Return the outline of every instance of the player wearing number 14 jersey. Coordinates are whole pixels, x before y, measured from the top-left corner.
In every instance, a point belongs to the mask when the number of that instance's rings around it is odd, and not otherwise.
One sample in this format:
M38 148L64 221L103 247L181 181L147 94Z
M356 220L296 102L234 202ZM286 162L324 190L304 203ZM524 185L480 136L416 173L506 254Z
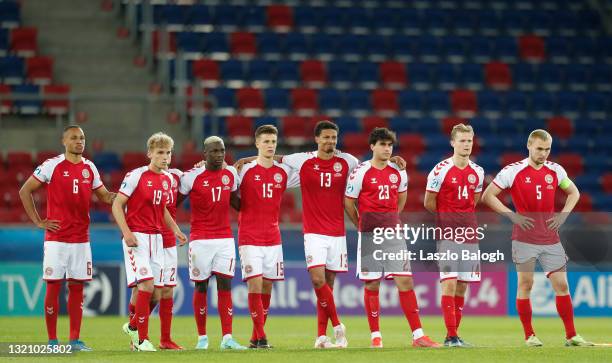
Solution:
M594 345L577 334L574 325L572 300L568 288L566 268L567 257L561 244L558 231L579 200L579 192L576 186L569 178L563 166L546 160L551 152L552 137L547 131L539 129L534 131L529 135L527 146L529 153L528 158L504 167L485 191L483 199L493 210L506 216L514 223L512 235L512 257L516 267L518 280L516 306L525 334L526 346L539 346L544 345L537 337L532 326L532 312L530 300L530 294L533 283L535 264L537 260L549 279L556 296L556 307L565 327L567 346L590 346ZM555 214L554 207L557 187L568 195L561 213ZM497 197L505 188L510 191L516 212L505 206Z
M475 207L479 200L483 185L484 173L482 168L469 160L472 149L474 134L472 127L461 124L453 126L450 143L454 150L453 156L438 163L431 171L428 176L424 205L427 210L437 215L438 227L442 229L449 228L478 228L475 213ZM463 346L468 344L458 337L458 330L461 319L465 295L469 282L480 282L480 261L469 261L460 259L456 261L445 261L440 263L440 279L442 292L441 303L447 334L444 346ZM461 256L461 250L478 250L477 240L469 241L439 241L437 246L440 253L457 253Z

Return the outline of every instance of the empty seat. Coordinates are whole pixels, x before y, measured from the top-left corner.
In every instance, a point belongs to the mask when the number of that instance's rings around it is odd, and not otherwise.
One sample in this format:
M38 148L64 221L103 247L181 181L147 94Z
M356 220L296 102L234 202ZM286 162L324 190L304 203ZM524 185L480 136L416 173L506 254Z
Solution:
M511 74L510 69L506 63L500 62L490 62L485 65L485 76L486 82L488 86L494 89L501 90L505 90L509 89L512 85L512 78Z
M43 96L50 96L44 99L43 106L46 112L52 115L64 115L68 113L69 107L69 103L70 85L47 85L43 87Z
M14 104L18 112L25 115L39 114L42 109L42 101L39 99L32 99L28 98L30 97L40 96L40 90L39 86L35 85L23 84L25 85L19 85L13 86L13 94L18 95L24 96L24 98L15 98Z
M9 169L13 168L26 167L32 167L32 155L30 152L20 151L9 151L6 156L6 162Z
M246 88L238 89L236 95L239 108L244 115L249 116L258 116L262 114L265 107L263 95L260 89L254 88Z
M270 88L265 90L265 101L267 108L268 112L272 115L284 115L287 113L287 109L289 109L289 100L288 93L286 90L278 88Z
M238 88L243 87L246 82L245 67L244 62L236 59L231 59L220 64L220 68L221 78L229 88Z
M33 83L43 85L51 83L53 75L53 59L49 57L37 56L35 57L31 57L26 60L26 71L28 80Z
M379 71L382 84L386 87L392 89L399 89L404 87L408 84L408 80L405 65L402 63L394 61L387 61L380 64L380 69Z
M476 95L473 91L467 90L454 90L451 94L451 106L453 111L457 116L465 118L471 118L477 113L478 109Z
M1 103L0 104L0 113L3 114L7 114L11 112L13 107L13 100L7 99L2 99ZM10 86L4 84L0 84L0 96L8 96L11 94L11 90Z
M319 91L319 106L322 111L327 114L331 116L339 116L342 112L344 108L343 96L341 91L331 88L324 88Z
M267 20L267 26L277 31L288 31L293 25L293 16L291 7L284 5L269 5L266 10Z
M402 151L402 153L409 152L410 154L418 156L424 151L426 147L425 142L422 135L414 133L407 133L409 134L404 133L399 135L399 146Z
M574 177L580 175L584 172L584 160L581 154L575 153L565 153L559 154L556 160L559 164L565 168L567 172L570 177Z
M25 70L24 61L21 57L13 56L7 56L5 57L0 57L0 78L4 84L22 84L25 77Z
M547 120L547 130L555 137L566 139L572 136L573 132L573 126L571 120L565 117L558 116L556 117L552 117Z
M114 152L99 152L94 156L93 161L97 168L105 173L109 173L114 171L121 170L122 166L119 156Z
M519 38L519 47L520 55L522 59L530 62L542 62L546 59L545 46L543 39L536 35L524 35Z
M319 88L324 86L327 81L327 77L324 64L318 60L306 60L300 64L300 73L302 81L306 86L310 87Z
M446 135L450 135L452 128L456 125L461 123L465 124L469 123L464 119L459 117L446 117L442 119L441 124L441 129L442 133Z
M237 57L244 58L251 58L255 56L257 52L256 43L255 37L253 33L247 32L235 32L230 35L230 44L232 55Z
M387 89L377 89L372 92L371 98L372 97L371 101L374 111L383 116L391 116L397 114L399 111L399 106L397 94L395 91Z
M200 82L201 86L206 87L214 87L220 84L220 71L218 63L216 61L209 59L200 59L194 61L192 65L192 72L194 77Z
M253 141L254 130L253 125L253 121L250 117L242 116L228 116L225 120L229 138L231 138L232 142L238 145L251 145Z
M307 117L293 116L287 116L282 118L282 127L283 137L289 145L301 145L311 138L312 132L312 128L309 121Z
M122 161L123 169L129 171L148 164L149 160L146 154L141 152L125 152L122 157Z
M313 115L318 109L317 94L315 90L311 89L299 88L291 90L292 107L295 112L299 115Z
M11 31L11 50L19 55L28 57L33 56L37 53L37 29L33 27L19 27L21 28L16 28Z
M276 63L276 71L275 75L276 77L276 81L279 82L282 87L294 87L298 85L300 81L299 71L298 64L293 61L280 61Z
M388 128L389 126L387 119L377 116L367 116L362 118L362 128L364 133L369 134L374 128L379 127L383 127Z

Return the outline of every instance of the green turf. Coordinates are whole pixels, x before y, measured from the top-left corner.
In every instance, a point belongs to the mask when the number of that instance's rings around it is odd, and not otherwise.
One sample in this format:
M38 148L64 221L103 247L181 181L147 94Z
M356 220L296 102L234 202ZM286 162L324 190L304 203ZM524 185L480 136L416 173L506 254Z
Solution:
M316 331L316 319L312 317L280 317L272 315L265 326L273 350L267 351L221 352L218 348L220 341L220 326L218 317L212 316L208 318L209 351L193 351L196 340L195 322L189 317L175 318L173 322L173 338L188 350L180 352L137 353L128 351L129 339L121 332L121 325L126 320L116 317L84 318L81 338L96 351L78 354L78 361L131 362L143 361L152 362L178 361L232 362L251 363L332 361L337 362L366 363L423 361L432 362L490 362L494 361L541 362L612 362L612 348L597 347L591 348L568 348L563 346L564 336L561 321L557 318L535 318L534 328L545 346L540 348L527 348L523 345L522 332L518 318L464 317L460 331L461 337L478 347L473 348L411 349L407 321L402 317L382 317L381 327L385 349L380 350L369 350L369 334L366 317L351 317L343 320L348 330L349 348L345 350L312 350ZM2 318L0 320L0 342L46 342L46 337L43 318ZM576 322L579 333L589 340L597 342L612 342L612 318L579 318ZM439 342L445 333L442 317L422 317L425 332ZM243 344L247 344L250 336L251 322L248 317L239 317L234 320L234 337ZM68 321L66 317L61 317L58 326L60 342L65 341L68 330ZM159 319L152 318L150 328L152 341L157 344L159 336ZM64 361L76 358L45 356L46 361ZM27 358L16 358L22 361L36 359L31 356Z

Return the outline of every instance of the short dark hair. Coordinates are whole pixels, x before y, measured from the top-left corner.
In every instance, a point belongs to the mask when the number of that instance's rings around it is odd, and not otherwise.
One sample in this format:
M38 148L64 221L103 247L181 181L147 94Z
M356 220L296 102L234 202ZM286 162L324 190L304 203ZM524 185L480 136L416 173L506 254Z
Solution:
M263 134L269 134L278 135L278 130L274 125L266 124L267 125L262 125L257 128L255 132L255 138L256 138Z
M369 136L369 145L375 145L379 141L391 141L394 145L397 141L396 133L386 128L380 127L375 127L371 132Z
M315 126L314 133L316 137L320 136L320 135L322 131L327 129L334 130L338 133L339 133L339 127L334 123L328 120L323 120L318 122Z
M69 130L72 129L76 128L78 129L82 129L79 125L73 124L71 124L69 125L65 127L64 126L63 133L64 133Z

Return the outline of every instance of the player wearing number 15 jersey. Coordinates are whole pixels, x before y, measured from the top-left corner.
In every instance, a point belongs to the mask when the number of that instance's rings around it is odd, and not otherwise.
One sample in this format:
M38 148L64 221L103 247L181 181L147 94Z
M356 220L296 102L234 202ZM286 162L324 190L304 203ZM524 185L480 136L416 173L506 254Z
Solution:
M357 258L357 271L360 279L365 282L364 303L371 332L371 348L382 348L382 338L379 326L380 308L379 297L380 279L393 279L398 289L400 304L413 333L413 346L424 347L440 347L424 334L420 321L409 261L390 271L385 271L383 266L377 266L375 262L365 265L374 255L362 256L361 249L374 245L373 231L378 228L394 227L400 223L399 212L403 210L406 200L408 178L405 170L401 171L397 165L389 163L396 138L395 133L385 128L374 128L369 137L369 143L374 158L359 165L349 176L345 194L345 210L350 219L359 230L359 236ZM392 251L407 255L406 242L402 239L384 240L384 246L393 246L399 249Z
M56 328L59 309L59 297L62 280L66 279L68 284L68 311L70 323L70 343L75 351L80 350L87 351L92 350L79 340L81 326L84 282L92 280L92 257L89 239L89 211L92 192L103 202L111 204L116 195L106 190L100 178L98 171L92 162L82 157L85 146L85 135L79 126L70 125L64 129L62 141L65 147L65 153L47 160L35 170L33 174L25 183L19 192L21 200L30 219L40 228L45 229L43 271L43 278L46 282L45 307L45 315L49 344L58 345ZM47 207L46 220L40 217L34 204L32 193L44 185L47 187Z
M538 260L556 293L556 307L565 327L567 346L590 346L594 345L577 334L574 325L572 300L568 290L566 267L567 258L559 236L558 231L579 200L579 192L576 186L569 178L563 167L547 160L551 150L552 137L547 131L539 129L534 131L529 135L527 146L529 153L528 158L504 167L485 191L483 199L493 210L506 216L514 223L512 235L512 253L518 276L516 306L524 331L527 346L541 346L542 342L536 336L531 323L532 317L530 294L533 283L535 264ZM555 194L558 187L568 195L561 213L555 214L554 208ZM497 197L505 188L510 191L516 212L505 206Z
M284 280L283 256L279 226L279 218L281 199L285 189L299 186L299 178L288 166L278 163L273 159L277 143L277 128L271 125L261 125L255 132L255 141L258 152L257 159L244 165L240 172L240 205L238 238L242 273L243 280L247 281L248 289L248 303L254 327L255 339L251 339L251 348L269 348L264 328L271 297L273 281Z
M475 214L475 207L479 200L483 185L484 173L482 168L468 159L472 150L474 134L472 127L461 124L454 126L451 132L450 143L454 151L453 156L438 163L431 171L428 176L424 205L427 210L437 215L438 227L442 229L449 228L477 228L477 222ZM458 337L458 330L463 308L465 295L469 282L480 282L480 261L460 260L440 262L440 279L442 292L441 303L447 334L444 346L463 346L468 344ZM477 240L471 241L438 241L438 253L456 253L461 256L461 250L478 250Z

